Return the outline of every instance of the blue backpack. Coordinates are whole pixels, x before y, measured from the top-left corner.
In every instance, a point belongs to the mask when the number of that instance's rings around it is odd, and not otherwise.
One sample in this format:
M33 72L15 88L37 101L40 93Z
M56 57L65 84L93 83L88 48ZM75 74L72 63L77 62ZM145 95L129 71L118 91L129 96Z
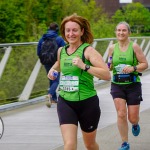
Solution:
M52 64L52 65L56 62L57 58L58 44L57 46L56 38L52 38L48 37L45 39L44 40L42 44L41 49L39 56L40 61L43 65Z

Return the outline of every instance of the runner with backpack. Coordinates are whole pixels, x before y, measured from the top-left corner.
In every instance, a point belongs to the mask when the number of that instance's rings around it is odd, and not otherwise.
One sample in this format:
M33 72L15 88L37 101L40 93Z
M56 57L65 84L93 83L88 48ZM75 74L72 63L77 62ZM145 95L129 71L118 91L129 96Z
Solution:
M39 41L38 43L37 50L37 54L40 60L42 65L44 65L46 72L48 73L52 66L53 66L57 59L57 52L59 47L63 47L65 44L65 43L64 39L60 36L58 34L59 28L58 24L53 22L54 23L51 23L47 32L48 33L43 34L43 35ZM50 80L49 78L49 88L47 98L48 100L46 104L49 107L51 107L51 103L57 103L57 97L56 90L58 86L59 83L60 73L58 73L57 78L54 80Z

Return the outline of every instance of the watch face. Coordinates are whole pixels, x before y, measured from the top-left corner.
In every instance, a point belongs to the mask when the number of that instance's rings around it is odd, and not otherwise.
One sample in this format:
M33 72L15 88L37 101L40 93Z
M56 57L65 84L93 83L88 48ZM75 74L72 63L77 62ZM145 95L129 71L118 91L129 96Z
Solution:
M89 68L90 70L90 66L88 65L85 66L85 70L86 72Z
M88 65L86 65L86 68L89 69L91 67Z

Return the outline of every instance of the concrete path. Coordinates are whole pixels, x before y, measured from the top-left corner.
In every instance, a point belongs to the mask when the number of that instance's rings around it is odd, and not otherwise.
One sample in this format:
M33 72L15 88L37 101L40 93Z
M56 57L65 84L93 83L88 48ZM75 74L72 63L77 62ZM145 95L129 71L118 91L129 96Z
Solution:
M107 87L101 86L99 90L98 89L98 93L100 100L100 104L102 111L101 122L100 120L97 136L97 142L98 142L100 146L100 150L118 150L122 142L120 137L119 132L117 128L116 119L116 113L112 100L111 96L109 94L109 85L105 86ZM140 123L141 129L141 133L138 137L134 137L131 132L131 125L129 122L129 139L131 150L150 150L150 76L149 72L147 72L141 77L142 83L143 97L143 101L141 104ZM79 138L78 141L78 150L85 150L85 149L82 138ZM63 146L59 147L54 150L63 150Z
M58 119L56 109L56 104L52 105L50 109L45 106L45 102L38 102L38 103L20 108L14 109L9 111L1 112L0 116L3 120L4 124L4 128L5 128L3 137L0 140L0 150L63 150L63 143L59 127ZM109 88L110 82L97 87L98 91L98 95L100 99L100 103L102 114L99 125L98 129L97 140L100 146L100 150L117 150L121 143L121 139L120 139L116 123L116 113L111 95L109 93ZM141 128L141 133L138 137L134 137L131 133L131 126L130 124L129 141L131 144L131 150L150 150L150 73L149 71L142 76L143 90L143 98L144 100L141 105L141 118L140 122ZM78 141L78 150L85 150L85 148L81 137L81 133L79 128Z

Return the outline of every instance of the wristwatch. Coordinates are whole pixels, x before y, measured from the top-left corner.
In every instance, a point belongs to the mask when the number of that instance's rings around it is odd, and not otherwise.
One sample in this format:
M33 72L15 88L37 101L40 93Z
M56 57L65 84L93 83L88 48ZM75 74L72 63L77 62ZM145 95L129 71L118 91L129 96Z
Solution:
M91 68L90 67L90 66L86 64L85 67L84 71L88 72L86 71Z
M133 66L134 70L134 73L137 69L137 67L135 66Z

